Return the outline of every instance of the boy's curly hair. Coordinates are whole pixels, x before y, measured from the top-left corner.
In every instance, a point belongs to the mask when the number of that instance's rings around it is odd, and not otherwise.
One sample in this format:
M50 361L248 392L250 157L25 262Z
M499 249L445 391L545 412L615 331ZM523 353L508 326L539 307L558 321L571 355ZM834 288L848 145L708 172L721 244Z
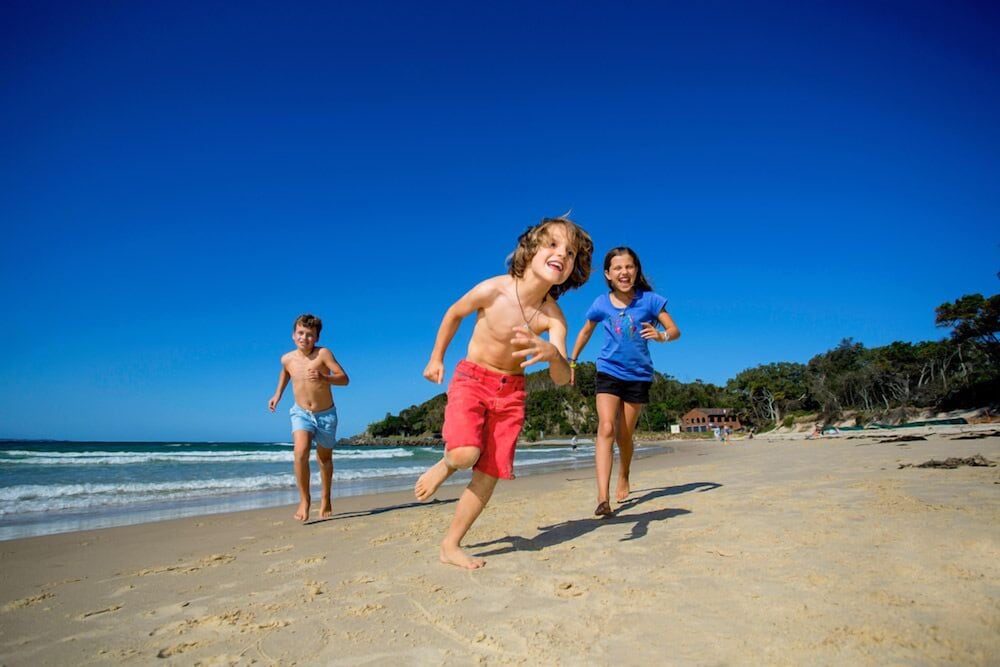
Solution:
M543 242L549 239L548 229L555 225L561 225L565 228L570 245L575 249L576 254L573 272L565 282L551 287L548 293L554 300L568 291L579 287L586 283L591 273L593 248L593 242L588 233L569 218L567 214L562 216L542 219L540 223L528 228L518 239L518 244L509 260L509 274L515 278L520 278Z
M322 320L318 317L307 313L299 316L295 321L293 325L293 331L300 325L315 330L318 338L322 329Z

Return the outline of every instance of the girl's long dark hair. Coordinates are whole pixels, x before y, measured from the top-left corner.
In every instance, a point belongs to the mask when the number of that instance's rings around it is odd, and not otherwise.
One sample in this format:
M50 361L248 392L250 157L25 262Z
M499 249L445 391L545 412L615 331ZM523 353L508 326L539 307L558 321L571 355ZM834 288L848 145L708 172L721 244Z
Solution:
M617 256L627 254L632 258L636 267L636 276L634 284L637 291L652 292L653 288L643 273L640 259L634 250L626 246L619 246L608 251L604 260L604 269L605 273L609 271L612 260ZM613 291L614 287L610 279L605 278L609 288Z

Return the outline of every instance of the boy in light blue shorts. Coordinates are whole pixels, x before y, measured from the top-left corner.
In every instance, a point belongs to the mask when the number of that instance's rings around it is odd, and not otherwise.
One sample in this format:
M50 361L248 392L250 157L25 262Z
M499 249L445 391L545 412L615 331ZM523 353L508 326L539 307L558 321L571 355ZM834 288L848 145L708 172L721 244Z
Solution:
M336 444L336 431L338 423L337 411L335 404L323 411L313 412L305 409L294 403L289 412L293 431L304 431L312 434L313 441L319 446L330 449Z
M268 404L270 411L274 411L289 381L292 380L295 403L290 410L294 450L294 466L300 501L294 517L300 521L308 520L311 506L309 453L312 441L316 441L316 456L320 469L322 485L322 497L319 516L325 518L332 516L331 490L333 470L332 449L336 442L337 413L331 389L333 385L344 386L349 383L349 378L329 349L317 345L322 327L322 321L313 315L305 314L295 320L292 336L296 349L282 355L278 386Z

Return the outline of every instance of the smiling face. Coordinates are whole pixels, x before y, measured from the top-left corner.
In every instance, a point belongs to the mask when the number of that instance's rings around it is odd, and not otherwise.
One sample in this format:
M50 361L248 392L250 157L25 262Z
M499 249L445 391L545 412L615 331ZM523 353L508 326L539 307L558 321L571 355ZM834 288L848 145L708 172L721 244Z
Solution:
M576 249L571 244L565 226L561 224L553 224L546 229L535 254L531 260L531 270L544 280L554 285L559 285L566 281L572 273L575 265Z
M593 243L588 233L567 217L546 218L520 235L516 248L509 258L508 274L515 278L523 278L529 271L551 284L548 294L555 299L567 291L577 288L586 283L590 275L593 249ZM553 270L560 275L553 276ZM560 248L564 254L559 256Z
M631 254L627 253L612 256L604 274L609 286L613 290L621 293L628 294L632 292L634 288L638 269L635 261Z
M318 332L313 328L298 324L293 331L292 335L292 339L299 351L306 355L311 354L319 338Z

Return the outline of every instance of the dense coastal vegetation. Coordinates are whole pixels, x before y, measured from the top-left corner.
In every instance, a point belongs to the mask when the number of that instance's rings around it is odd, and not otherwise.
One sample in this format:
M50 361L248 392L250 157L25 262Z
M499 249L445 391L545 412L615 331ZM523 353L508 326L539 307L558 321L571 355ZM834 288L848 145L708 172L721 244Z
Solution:
M814 357L806 363L778 362L743 370L721 387L701 380L687 383L657 372L651 390L650 403L640 416L639 430L666 431L693 407L735 408L742 423L763 430L791 422L796 414L819 413L823 421L832 422L854 413L859 424L880 419L904 420L907 408L951 410L995 405L1000 394L1000 294L987 298L975 293L936 308L936 325L952 330L946 339L916 343L898 342L872 349L846 338L837 347ZM577 366L575 387L556 387L545 370L529 373L524 436L530 440L540 437L595 433L597 426L594 392L595 365L588 362ZM401 438L419 441L441 433L446 395L442 394L370 425L361 439Z

